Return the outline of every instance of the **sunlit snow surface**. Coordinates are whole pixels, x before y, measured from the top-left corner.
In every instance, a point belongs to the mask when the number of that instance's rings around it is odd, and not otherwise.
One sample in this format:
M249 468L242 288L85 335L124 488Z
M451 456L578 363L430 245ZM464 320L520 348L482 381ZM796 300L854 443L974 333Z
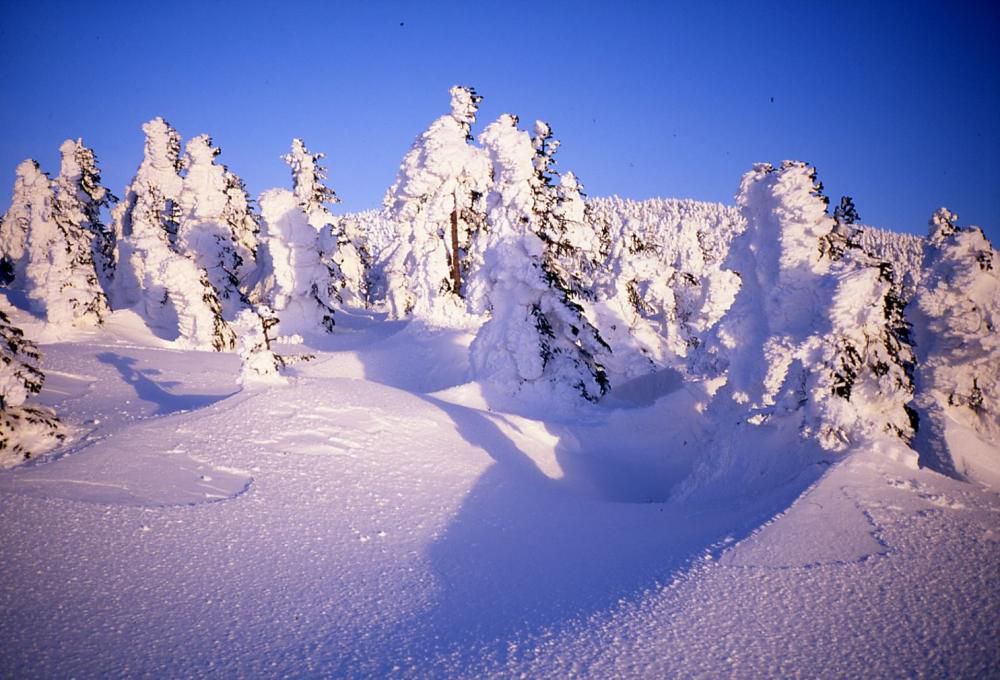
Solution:
M251 676L662 677L987 677L1000 670L1000 497L991 490L907 467L876 451L852 451L790 479L777 476L767 492L748 499L737 489L718 503L677 502L670 491L690 474L700 451L699 391L668 372L622 387L601 406L568 414L536 405L513 414L487 410L476 384L467 384L469 334L340 315L337 332L288 386L239 391L235 355L175 351L117 312L108 329L42 344L48 376L42 401L55 407L75 432L70 445L48 458L0 474L0 677ZM741 442L744 456L778 435Z

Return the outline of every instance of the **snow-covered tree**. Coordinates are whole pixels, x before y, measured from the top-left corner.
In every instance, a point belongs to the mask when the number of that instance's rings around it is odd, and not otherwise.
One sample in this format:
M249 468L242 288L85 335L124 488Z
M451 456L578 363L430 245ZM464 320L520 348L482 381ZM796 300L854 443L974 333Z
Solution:
M30 251L29 243L32 233L39 234L52 229L51 216L53 198L50 180L35 160L27 159L17 166L11 204L0 223L0 274L5 284L22 289L28 289L27 272ZM42 229L31 229L34 222L43 224Z
M73 191L72 181L64 178L53 184L34 160L26 160L18 166L13 201L3 224L2 237L7 271L14 275L10 285L25 291L33 311L49 322L58 325L97 325L108 311L107 302L96 276L92 251L92 234L86 227L87 217ZM67 159L71 165L75 161L64 153L64 171Z
M468 312L482 314L484 301L480 295L468 301L467 280L481 265L485 246L482 237L485 215L484 197L490 186L490 162L482 150L470 145L471 131L481 99L472 88L456 86L450 89L452 111L438 119L417 139L403 160L396 180L385 196L385 204L389 217L398 224L398 238L384 268L386 302L391 318L401 318L412 314L442 325L465 325L469 323Z
M335 217L325 206L341 202L335 192L323 183L327 176L326 170L320 163L326 154L310 152L300 139L294 139L290 153L282 157L292 169L293 181L293 192L312 226L320 232L318 244L324 264L329 269L330 287L328 293L335 302L362 307L367 306L368 273L371 265L364 232L356 220Z
M42 406L24 405L27 399L41 390L45 377L39 367L41 357L34 343L24 337L23 332L12 323L8 310L0 305L0 467L10 467L52 449L64 440L66 435L65 429L52 410Z
M841 449L863 437L891 434L908 443L916 433L918 422L916 413L909 405L913 395L913 375L915 364L909 324L903 315L904 303L890 263L876 261L856 247L845 257L846 263L830 272L837 282L829 314L831 329L825 334L819 335L809 344L815 351L813 361L819 365L810 379L811 399L814 405L813 427L826 449Z
M226 202L221 217L231 230L235 248L241 261L237 268L237 276L240 282L241 290L245 293L253 287L258 272L256 262L259 243L260 217L254 209L252 202L243 180L224 166Z
M293 192L283 189L272 189L262 194L259 201L263 218L261 241L265 246L262 259L268 274L262 281L255 297L275 311L280 320L280 332L286 335L305 332L331 332L334 326L334 311L331 298L331 278L329 269L322 260L320 242L322 231L313 226L299 199Z
M729 355L727 394L745 409L748 422L761 423L778 416L798 418L803 435L814 436L824 448L838 450L865 437L892 434L908 441L915 429L907 403L911 399L913 360L900 296L888 264L876 261L845 240L845 250L837 254L821 247L838 226L826 212L827 203L813 168L803 163L787 161L778 169L763 163L744 176L737 202L747 220L747 231L734 242L729 264L741 274L742 288L714 341Z
M156 275L152 270L171 250L176 236L178 218L176 201L183 186L180 136L163 118L156 118L141 126L145 135L144 157L139 169L113 213L113 227L116 243L116 271L112 294L112 307L124 309L142 301L150 315L156 314L162 304L163 290L150 291Z
M50 235L47 245L39 241L32 246L43 248L45 252L31 260L38 261L40 272L33 284L38 296L43 296L47 320L56 324L99 324L110 310L102 283L107 281L113 269L112 251L113 241L111 234L101 222L100 209L115 199L101 184L93 152L82 144L82 140L66 140L60 148L62 159L60 174L56 180L52 213L57 232Z
M855 247L858 235L858 230L854 225L860 220L851 196L843 196L833 215L834 221L834 226L829 233L822 237L819 245L821 254L835 261L841 258L848 249Z
M555 154L560 145L548 123L536 121L533 139L535 179L533 184L535 210L539 220L538 232L547 245L548 268L560 270L560 278L564 280L573 296L579 299L593 299L596 271L606 244L588 219L581 185L572 171L560 176L555 169Z
M610 387L601 359L610 351L600 334L587 319L557 258L555 241L542 233L554 218L554 187L543 178L544 160L536 162L536 151L528 134L517 129L517 118L506 114L486 128L479 139L493 161L495 186L489 197L490 242L484 256L488 282L486 288L491 317L479 330L471 348L471 362L476 376L508 395L529 391L545 395L576 396L595 401Z
M225 318L231 319L248 304L241 285L253 268L255 257L257 223L252 213L241 181L225 167L214 162L220 151L208 135L200 135L190 140L186 146L185 163L187 170L178 199L179 221L177 244L179 250L207 272L208 278L218 295Z
M918 392L917 404L930 421L928 425L942 441L936 443L950 460L938 461L974 478L989 461L976 461L971 454L971 443L967 441L958 448L945 442L950 421L972 430L978 438L995 446L1000 440L1000 256L979 228L957 226L957 215L942 207L931 219L922 280L908 311L914 320L919 366L917 378ZM994 479L1000 479L1000 461L994 457L992 464Z
M322 153L313 153L308 150L301 139L296 138L292 140L291 152L281 157L291 168L293 179L293 193L315 228L319 229L330 223L333 217L325 206L329 204L335 204L341 202L334 190L323 184L327 176L326 169L319 163L326 155Z
M103 222L102 209L110 209L118 200L101 182L101 174L93 150L84 145L82 139L64 141L60 148L62 159L60 174L56 181L56 200L60 211L66 214L81 212L84 218L79 225L90 232L92 241L92 257L97 275L103 289L109 289L113 277L115 262L115 243L113 230Z
M324 232L321 247L331 273L332 291L338 302L350 306L362 308L368 307L370 300L370 275L373 259L368 247L364 224L352 215L337 218Z
M180 342L189 347L221 351L235 347L235 335L224 319L222 304L207 272L179 251L177 243L181 212L179 200L185 184L181 177L180 136L161 118L156 118L142 126L146 136L144 158L122 201L113 213L118 252L114 295L115 305L125 307L141 304L140 311L149 324L178 330Z
M237 335L237 351L241 359L241 373L238 382L244 386L255 384L282 384L288 382L280 373L280 369L285 366L285 359L274 352L271 347L272 340L269 333L279 323L277 318L267 306L259 306L253 309L246 309L240 312L233 325Z

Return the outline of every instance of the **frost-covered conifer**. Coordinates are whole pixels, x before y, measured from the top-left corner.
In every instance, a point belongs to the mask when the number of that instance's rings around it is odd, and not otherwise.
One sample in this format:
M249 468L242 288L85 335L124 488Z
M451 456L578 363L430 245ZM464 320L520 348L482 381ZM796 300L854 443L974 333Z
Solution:
M942 207L931 219L922 280L908 311L914 320L919 365L917 404L931 421L929 425L941 439L947 438L954 422L970 429L982 440L995 446L1000 440L1000 256L978 227L957 227L957 215ZM939 441L947 450L945 455L952 460L940 461L971 477L983 477L991 468L993 481L1000 480L1000 460L975 460L970 441L956 447L952 442Z
M834 226L828 234L820 239L820 253L835 261L840 259L848 249L856 246L858 230L854 225L858 222L859 218L852 198L848 196L843 196L838 206L834 211Z
M178 199L179 217L177 248L208 274L208 278L218 295L225 318L231 319L248 304L241 285L253 268L255 256L257 223L252 213L241 181L225 167L213 162L220 152L208 135L200 135L190 140L186 146L185 163L187 170Z
M300 205L309 217L311 223L317 230L332 222L332 216L325 207L328 204L335 204L340 201L334 190L324 185L327 174L320 162L326 155L322 153L313 153L308 150L301 139L296 138L292 140L291 152L281 157L291 168L293 179L293 192Z
M533 183L535 211L540 222L538 232L546 243L550 269L559 269L572 295L578 299L594 299L595 273L604 245L598 233L587 218L586 207L582 194L582 186L573 173L569 172L560 177L555 169L555 154L561 143L554 138L550 125L542 121L536 121L532 145L535 152L534 157L535 179Z
M88 218L76 193L77 177L69 177L76 165L73 153L74 141L63 145L63 176L53 184L35 161L27 160L18 165L13 202L4 222L2 237L7 270L13 274L12 286L25 291L33 311L50 323L62 326L99 324L109 309L95 271L92 251L93 235L88 228Z
M118 200L101 182L101 176L94 151L83 144L82 139L64 141L60 148L62 159L60 174L56 181L56 199L60 212L67 214L80 212L84 216L79 225L90 232L92 241L92 261L102 288L106 290L110 287L115 267L115 241L112 229L103 223L101 209L110 209Z
M554 242L542 235L543 226L550 223L554 202L547 198L552 186L543 181L535 162L536 152L528 135L517 129L517 118L506 114L486 128L479 139L494 163L495 186L489 198L490 245L484 257L488 277L487 296L492 316L480 329L472 345L470 358L476 376L507 394L527 391L596 400L608 390L608 379L601 360L610 350L586 316L556 258Z
M485 245L482 240L485 209L483 199L490 185L490 163L483 151L470 145L470 132L481 99L472 88L456 86L451 89L451 112L437 119L417 140L403 159L396 181L386 194L385 203L388 216L398 224L398 238L394 249L386 259L384 270L386 301L391 318L401 318L412 314L442 325L465 325L469 323L468 313L481 314L484 302L480 295L469 301L467 281L481 265Z
M235 347L235 336L223 318L221 300L206 271L180 252L177 245L181 209L178 201L184 186L181 176L180 137L162 118L156 118L142 126L146 136L144 158L123 200L113 213L118 252L114 296L116 306L141 305L141 313L148 322L159 327L176 328L181 343L189 347L221 351Z
M127 188L124 197L113 212L113 226L116 243L116 272L112 293L112 306L124 309L142 301L150 314L156 313L163 297L163 291L158 289L154 295L146 294L154 283L155 273L146 269L152 268L170 252L176 235L178 218L176 202L183 184L180 172L182 168L180 135L161 118L156 118L141 126L145 135L144 157L135 177Z
M225 168L225 183L226 203L221 217L232 231L232 237L241 262L237 268L237 277L244 292L252 288L257 270L256 261L259 242L260 217L253 208L252 201L242 179Z
M45 377L38 367L40 355L35 344L25 338L23 332L12 323L7 309L0 307L0 467L10 467L53 448L65 439L65 429L52 410L42 406L32 406L24 405L27 399L41 390Z
M367 235L363 223L354 216L350 215L339 218L324 232L321 247L331 271L331 281L336 299L345 305L362 308L368 307L370 300L369 288L370 284L370 273L373 262L367 243Z
M742 276L742 288L716 338L730 353L727 393L747 410L747 421L761 423L776 415L799 417L803 434L815 436L824 448L838 450L862 438L889 433L908 441L915 429L907 404L911 397L913 360L901 301L888 265L874 260L847 242L839 256L822 247L837 224L826 213L827 204L813 168L801 162L784 162L779 170L763 163L744 176L737 202L748 221L747 232L735 242L730 263Z
M613 198L591 200L588 204L590 222L602 245L602 258L594 276L595 300L584 303L601 333L614 349L607 367L613 379L629 379L666 366L687 373L689 363L704 362L708 367L694 366L694 374L710 373L711 358L700 355L704 337L731 305L739 287L739 276L721 266L734 236L743 231L746 222L737 209L717 204L667 199L635 201Z
M305 332L331 332L334 326L334 310L332 304L330 271L321 258L320 240L322 232L312 225L299 199L294 193L284 189L272 189L262 194L259 201L263 218L261 241L267 251L261 255L269 274L261 283L256 296L279 316L281 333L286 335Z
M279 372L285 365L285 359L272 351L270 332L279 322L267 306L260 306L254 309L244 309L237 317L233 325L237 335L237 351L241 358L242 367L239 383L244 386L257 383L272 384L282 384L288 382Z
M28 289L27 272L29 257L29 240L33 232L37 234L51 229L51 214L53 198L50 180L35 160L27 159L17 166L11 204L0 223L0 274L6 285L22 289ZM43 225L41 230L32 230L33 222L39 222Z
M341 202L335 192L324 184L327 174L320 162L326 155L319 153L311 153L300 139L293 139L291 152L283 157L292 169L293 181L293 192L312 226L320 231L319 246L322 260L329 270L329 296L338 302L360 307L367 306L368 275L371 263L364 232L357 221L347 218L336 218L325 206Z

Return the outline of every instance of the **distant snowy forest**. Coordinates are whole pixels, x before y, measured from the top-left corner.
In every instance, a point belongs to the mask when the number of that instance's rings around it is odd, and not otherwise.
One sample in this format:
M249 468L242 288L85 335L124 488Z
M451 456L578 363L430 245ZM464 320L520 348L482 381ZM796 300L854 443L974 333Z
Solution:
M765 422L796 432L826 454L867 442L950 475L1000 486L1000 257L979 228L959 226L956 215L943 207L931 217L927 237L891 233L863 225L849 196L831 206L813 167L799 161L755 165L739 181L734 206L670 199L587 198L582 179L557 166L559 143L550 125L538 120L528 132L514 115L503 115L472 138L480 97L472 88L452 87L450 110L421 133L404 157L381 210L338 216L329 211L338 196L325 182L324 157L296 138L284 160L291 168L291 188L269 189L254 200L206 134L186 141L161 117L145 123L144 159L120 199L103 186L95 153L78 140L63 143L60 173L53 179L31 159L18 165L11 204L0 222L0 286L53 330L99 326L116 310L132 310L157 335L184 349L239 353L244 384L284 382L294 357L280 355L277 342L338 333L337 316L362 310L435 328L465 329L476 334L470 348L470 380L478 383L491 406L509 410L527 402L577 410L669 375L700 386L713 443L687 489L698 494L756 478L756 472L724 463L739 432ZM58 446L69 434L56 413L31 401L44 381L44 363L35 345L0 308L0 464L9 467ZM958 426L969 435L953 447L945 429Z

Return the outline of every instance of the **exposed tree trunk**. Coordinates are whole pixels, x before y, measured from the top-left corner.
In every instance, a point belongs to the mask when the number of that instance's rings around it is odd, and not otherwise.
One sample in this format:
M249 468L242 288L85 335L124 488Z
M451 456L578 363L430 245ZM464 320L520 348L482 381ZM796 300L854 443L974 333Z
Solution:
M451 256L452 274L453 292L461 298L461 271L459 255L458 222L458 212L456 207L451 214Z

